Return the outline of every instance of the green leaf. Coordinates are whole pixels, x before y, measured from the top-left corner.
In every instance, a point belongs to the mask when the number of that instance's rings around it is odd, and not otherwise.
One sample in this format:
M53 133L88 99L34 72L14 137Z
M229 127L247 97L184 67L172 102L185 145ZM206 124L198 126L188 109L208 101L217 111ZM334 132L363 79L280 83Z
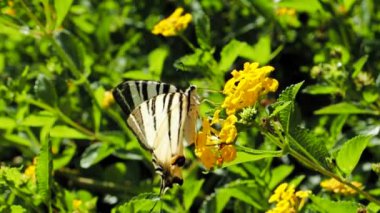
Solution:
M209 50L211 49L211 35L210 22L209 18L202 10L199 4L196 5L198 5L198 9L193 10L193 15L194 19L195 29L198 45L202 48L200 49Z
M73 1L74 0L56 0L54 1L54 5L56 12L57 19L56 20L56 26L54 27L58 28L60 27L70 8Z
M271 171L271 177L268 187L271 191L280 183L284 181L284 179L290 175L294 169L294 166L292 165L282 165L270 170Z
M362 153L367 146L372 136L369 136L359 135L345 142L339 151L337 155L336 162L338 166L342 171L348 175L351 174L351 173L359 161L360 157L361 157Z
M292 105L292 101L288 101L284 102L278 102L274 105L273 106L275 107L273 111L270 115L270 117L276 116L277 114L283 110L287 109L287 108L291 103Z
M249 2L254 8L255 9L262 15L267 19L272 20L274 17L274 12L272 11L276 11L274 9L275 6L273 2L272 1L260 0L257 0L253 1L247 1L245 2Z
M13 205L9 208L11 208L11 213L24 213L24 212L26 213L27 211L25 208L19 205Z
M378 88L372 87L370 88L365 88L362 94L363 99L368 103L372 103L378 100L380 95L378 91Z
M56 120L56 116L49 112L45 111L40 111L39 113L33 114L28 115L21 123L21 125L25 126L34 127L39 127L44 126Z
M352 78L356 78L359 73L361 72L363 67L367 61L369 56L367 55L365 55L363 56L353 64L354 70L351 76Z
M373 202L370 202L367 206L368 212L371 213L380 212L380 205L377 204Z
M182 70L189 71L202 71L206 73L205 71L210 70L209 66L212 66L213 63L215 63L212 55L209 51L205 51L200 49L198 49L192 54L186 55L176 60L174 64L175 68Z
M247 43L235 40L231 40L228 44L224 46L220 54L221 56L221 58L219 64L219 70L224 71L222 72L229 70L231 67L233 63L239 55L241 50L244 46L250 46Z
M313 206L314 204L316 206L315 210L322 213L328 213L332 212L337 213L356 213L358 209L360 206L359 204L351 201L334 201L324 198L319 197L314 195L309 196L313 202Z
M56 125L58 126L54 126L50 131L50 136L52 137L61 138L80 139L91 139L91 137L87 135L86 135L79 131L73 128L67 126L61 125Z
M279 119L281 124L286 132L287 132L297 124L294 122L295 104L295 98L297 94L303 83L304 82L299 82L301 83L294 84L288 87L284 90L283 90L279 96L278 101L279 102L291 102L291 104L289 104L283 109L279 112ZM293 121L293 122L290 121L294 120Z
M67 31L61 31L55 35L55 38L58 44L63 50L65 55L72 64L76 66L76 68L80 71L82 71L84 66L84 62L85 50L82 43L80 41ZM76 76L74 77L78 77L80 76Z
M289 180L289 184L294 186L297 187L300 183L301 185L301 182L307 177L304 175L300 175L294 178L290 181Z
M12 129L16 126L16 122L13 118L7 117L0 117L0 129Z
M278 151L262 150L252 149L247 147L237 146L237 152L236 159L230 162L227 162L223 164L223 168L226 167L246 162L261 160L261 159L266 158L280 157L282 155L282 151Z
M297 12L306 11L304 12L314 13L318 11L316 10L322 10L322 8L318 0L308 0L307 4L303 3L305 2L294 0L286 0L278 2L278 6L281 7L293 8L296 9Z
M302 91L305 93L313 95L317 95L334 94L340 93L342 92L340 88L338 87L327 85L312 85L307 87Z
M53 162L54 170L58 170L58 169L62 168L68 164L74 156L76 152L76 147L75 143L69 141L65 143L64 142L63 151L58 153L54 155Z
M40 99L51 106L56 106L57 102L57 96L55 88L52 82L43 74L39 74L37 78L34 86L34 90L37 97L38 98Z
M29 147L31 146L31 142L26 138L23 136L12 134L6 134L4 135L0 135L0 140L1 138L2 142L8 142L16 146Z
M184 201L185 210L188 211L189 211L196 197L200 191L205 180L203 179L197 180L196 178L192 178L192 179L187 178L183 186L185 196L184 197Z
M320 137L315 136L314 134L306 129L303 129L299 127L296 127L287 135L289 142L290 147L302 154L315 163L317 163L321 165L326 168L328 168L328 164L326 160L331 157L325 145L324 139Z
M233 64L237 57L241 57L245 58L249 60L258 62L262 64L266 64L270 59L271 55L270 42L270 38L268 34L264 36L260 37L258 43L252 46L247 43L236 40L231 40L228 44L224 46L221 52L221 58L219 62L219 70L224 72L230 70Z
M265 203L263 203L260 195L256 193L252 193L252 191L259 190L259 187L254 180L237 180L230 183L223 187L216 189L215 193L208 197L203 203L201 207L200 212L214 212L218 213L223 211L228 202L232 197L242 201L254 207L258 210L262 210L266 208Z
M148 56L149 70L152 76L155 76L155 79L160 79L162 70L163 70L165 60L167 57L169 53L169 50L167 46L162 46L158 48L157 48L150 52Z
M257 62L261 64L267 64L270 60L272 56L271 55L271 38L269 34L265 34L260 36L259 40L257 42L253 47L249 46L243 46L243 49L240 50L240 56L247 59Z
M88 168L93 165L99 162L110 155L114 152L114 148L109 145L110 144L104 143L95 143L86 148L86 149L82 155L81 158L80 162L80 166L83 168Z
M94 132L98 133L100 129L100 127L102 115L101 109L94 104L92 106L92 112L94 124ZM99 106L101 106L104 104L102 103L105 96L105 89L101 86L99 86L94 92L95 99Z
M49 138L49 134L48 134L52 124L51 122L51 125L48 125L43 128L40 133L41 146L39 156L38 154L36 169L37 190L39 195L41 196L47 206L50 208L51 191L50 191L52 184L52 172L53 168L52 161L51 146L51 142Z
M338 139L338 138L342 131L344 125L348 117L348 115L346 114L342 114L342 115L335 116L337 117L332 121L330 128L330 137L332 142L327 144L326 145L326 146L328 150L332 148L335 144Z
M142 70L132 70L125 72L122 76L123 78L135 80L158 80L160 79L154 76L150 73L146 72Z
M371 110L360 107L351 103L346 102L342 102L342 103L335 104L327 106L314 112L314 114L318 115L327 114L370 114L375 115L377 114L376 111Z
M113 213L134 212L155 212L152 210L156 209L160 209L160 205L156 203L160 202L160 198L159 195L151 193L144 193L132 198L131 200L121 206L117 207L112 210Z

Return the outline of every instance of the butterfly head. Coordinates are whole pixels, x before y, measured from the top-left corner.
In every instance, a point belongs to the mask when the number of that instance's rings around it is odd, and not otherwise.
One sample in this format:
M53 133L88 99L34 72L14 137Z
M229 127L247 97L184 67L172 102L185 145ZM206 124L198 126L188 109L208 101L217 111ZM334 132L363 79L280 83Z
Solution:
M168 163L164 163L157 161L154 157L153 160L153 164L155 168L156 173L158 173L161 177L161 193L165 193L168 189L173 187L174 184L177 184L182 185L183 183L182 172L182 168L180 168L184 165L185 161L185 157L183 156L174 156Z

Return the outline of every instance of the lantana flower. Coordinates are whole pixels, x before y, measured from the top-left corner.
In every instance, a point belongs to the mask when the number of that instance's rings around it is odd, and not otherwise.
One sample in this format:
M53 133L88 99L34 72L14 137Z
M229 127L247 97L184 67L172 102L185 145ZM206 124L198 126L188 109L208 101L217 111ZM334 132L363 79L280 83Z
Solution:
M277 80L267 77L274 69L273 67L267 66L258 69L258 63L244 63L244 69L240 71L234 70L231 73L233 77L225 83L223 92L226 96L221 108L215 111L210 123L209 119L205 118L202 123L202 129L199 133L195 145L195 153L196 155L207 169L211 169L215 166L222 166L224 162L228 162L233 161L236 157L236 148L233 146L238 133L236 126L238 118L235 114L238 111L244 108L252 106L256 103L259 98L269 92L273 92L277 90L278 84ZM221 111L225 111L227 115L226 119L221 119L220 116ZM219 131L212 127L214 125L220 126Z
M280 213L297 212L302 209L307 199L311 193L310 189L306 191L300 190L301 191L296 191L294 186L287 183L281 183L275 190L273 194L269 199L268 202L271 203L276 203L275 207L267 211L267 213Z
M357 191L333 178L332 178L325 180L320 183L320 186L325 189L325 190L334 192L334 193L348 196L350 195L354 195L358 192ZM360 182L354 181L350 183L359 188L362 188L363 186Z
M238 110L254 105L258 100L261 96L265 95L269 92L275 92L277 89L279 84L277 80L267 76L275 69L270 66L266 66L259 68L259 63L248 63L248 62L244 64L244 69L238 71L234 69L231 73L233 77L226 82L223 92L226 96L226 97L222 105L226 110L227 115L233 114Z
M187 28L189 23L192 21L192 15L189 13L181 14L185 11L184 10L183 8L178 8L167 18L162 20L153 27L152 33L157 35L160 34L166 37L172 36L176 36Z

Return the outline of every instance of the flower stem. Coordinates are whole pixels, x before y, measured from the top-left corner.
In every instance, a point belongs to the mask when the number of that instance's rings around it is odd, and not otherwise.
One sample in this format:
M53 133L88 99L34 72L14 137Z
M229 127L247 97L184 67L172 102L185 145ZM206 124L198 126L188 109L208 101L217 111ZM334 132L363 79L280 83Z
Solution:
M309 159L290 147L289 148L289 154L293 156L295 158L300 162L310 168L326 176L327 176L331 177L355 190L356 191L360 194L364 196L366 199L379 205L380 205L380 200L377 199L371 195L367 192L354 185L348 181L344 180L340 177L332 172L326 169L318 163L314 162L313 160L309 160ZM275 144L282 149L284 146L284 136L283 138L281 134L278 134L277 138L276 136L271 134L264 131L262 131L264 135L270 139Z
M192 49L195 53L196 49L195 46L182 34L179 34L179 37Z

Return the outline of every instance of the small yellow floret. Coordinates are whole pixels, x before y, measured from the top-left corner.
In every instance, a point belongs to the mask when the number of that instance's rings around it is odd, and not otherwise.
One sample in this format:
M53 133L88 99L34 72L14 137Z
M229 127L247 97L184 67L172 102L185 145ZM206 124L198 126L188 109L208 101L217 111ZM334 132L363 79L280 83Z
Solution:
M166 37L172 36L176 36L187 28L189 23L192 21L192 15L188 13L182 15L183 11L184 12L183 8L178 8L167 18L162 20L157 24L153 27L152 33L157 35L160 34Z

